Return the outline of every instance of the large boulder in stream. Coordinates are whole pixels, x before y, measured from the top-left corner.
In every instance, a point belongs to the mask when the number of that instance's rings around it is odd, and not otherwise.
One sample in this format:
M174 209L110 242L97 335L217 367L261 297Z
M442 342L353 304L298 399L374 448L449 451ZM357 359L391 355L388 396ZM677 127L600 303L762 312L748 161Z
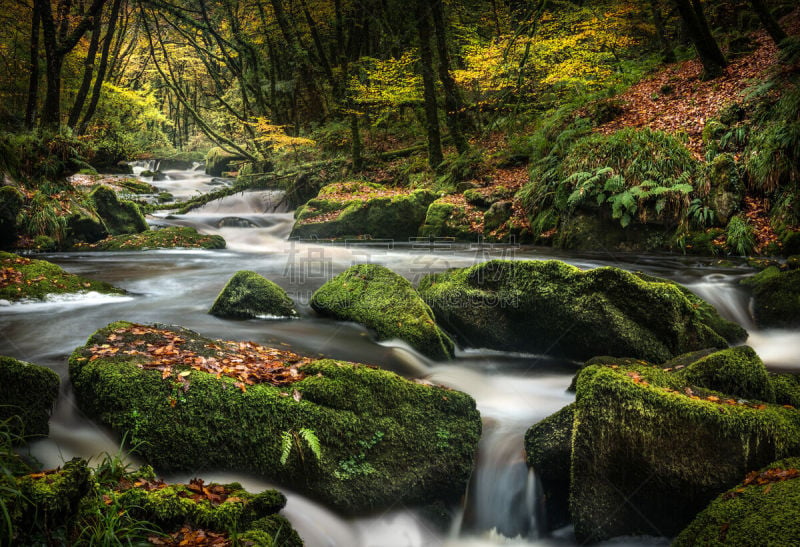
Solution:
M408 189L389 188L381 185L362 181L355 181L330 184L322 188L316 197L310 200L296 212L296 221L291 234L291 238L336 238L340 239L365 237L393 239L405 239L417 236L418 231L424 220L428 206L436 198L432 191L422 189L409 192Z
M360 264L352 267L327 282L314 293L310 303L313 309L322 315L360 323L376 332L379 340L398 338L407 342L419 352L434 359L452 359L454 349L453 342L437 325L430 309L406 279L383 266L371 264Z
M75 350L69 359L69 371L79 407L91 417L121 433L127 432L138 453L162 472L231 469L254 473L312 496L344 512L356 513L437 500L457 500L464 492L472 469L482 421L470 395L432 385L408 381L393 373L370 366L331 360L314 360L252 343L213 340L179 327L147 326L118 321L92 334L86 345Z
M229 280L218 296L209 310L210 314L222 317L244 319L260 317L296 317L297 313L293 301L283 289L275 283L252 271L239 271Z
M39 436L47 436L49 416L59 394L60 378L55 372L47 368L21 361L10 357L0 356L0 417L0 422L5 422L13 435L26 437Z
M466 346L549 354L576 359L587 359L598 354L623 355L660 363L685 352L709 347L722 348L745 339L748 335L741 327L721 318L713 307L676 283L611 267L605 267L584 271L559 261L518 261L494 260L474 266L426 276L421 280L418 289L422 297L431 307L438 322L448 331L456 334L459 342Z
M665 536L677 535L713 498L735 485L747 472L784 457L800 455L800 412L786 402L785 395L778 396L770 376L766 374L763 364L748 347L718 352L672 366L656 365L639 360L606 358L598 359L578 373L575 404L534 426L527 435L528 458L547 485L569 482L569 508L579 541L599 541L621 535L640 534ZM740 377L739 396L719 391L735 387L733 376ZM568 472L559 460L568 454L570 465ZM754 398L763 394L767 401Z
M98 186L89 193L88 197L94 204L96 210L108 233L114 236L124 234L138 233L148 230L147 222L136 204L126 200L120 200L114 191L107 187Z
M736 545L796 545L800 534L800 465L800 458L788 458L773 463L759 470L748 473L741 483L719 496L693 520L691 524L679 534L672 545L676 547Z
M741 284L751 288L753 299L753 311L757 324L763 328L793 328L800 327L800 269L782 272L776 266L772 266L751 277L742 280Z
M32 300L45 300L49 295L60 294L71 294L91 292L97 292L107 294L124 294L124 291L104 282L94 281L65 271L58 266L47 261L29 258L10 253L0 252L0 299L9 301Z
M164 249L223 249L227 246L224 238L219 235L200 234L195 228L186 226L170 226L165 228L148 230L140 233L111 236L93 243L76 243L75 247L81 250L104 251L130 251Z

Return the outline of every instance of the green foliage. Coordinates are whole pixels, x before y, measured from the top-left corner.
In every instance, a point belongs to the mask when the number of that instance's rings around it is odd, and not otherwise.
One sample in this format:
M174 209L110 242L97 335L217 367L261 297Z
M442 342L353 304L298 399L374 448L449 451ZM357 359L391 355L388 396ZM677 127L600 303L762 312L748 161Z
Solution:
M715 218L715 214L714 210L704 204L700 198L696 198L692 200L687 212L690 222L694 227L701 228L712 225Z
M314 430L307 428L301 428L297 431L291 430L284 431L281 435L281 454L280 461L281 465L286 465L293 448L296 448L301 461L305 462L305 454L302 441L304 441L317 461L322 460L322 450L320 442Z
M756 244L754 231L750 223L740 215L736 215L730 219L726 230L727 244L730 249L738 255L743 256L749 255L753 250Z

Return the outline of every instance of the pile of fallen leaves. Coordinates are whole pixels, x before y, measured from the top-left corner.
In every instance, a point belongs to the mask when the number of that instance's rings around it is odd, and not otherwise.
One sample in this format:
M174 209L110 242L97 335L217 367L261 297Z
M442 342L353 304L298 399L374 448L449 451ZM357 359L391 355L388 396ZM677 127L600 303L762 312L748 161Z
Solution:
M21 272L13 268L0 268L0 288L4 288L11 285L18 285L22 283L23 277Z
M107 336L105 343L92 345L89 349L91 354L89 361L121 355L140 356L146 359L137 363L138 368L161 371L163 380L173 376L188 390L188 377L191 369L213 374L218 378L225 376L237 379L235 386L245 392L247 385L265 383L276 386L285 386L303 379L305 375L297 369L312 360L288 351L262 346L253 342L217 341L205 344L201 353L185 347L187 341L172 331L137 324L117 329Z
M140 479L132 482L126 478L120 480L118 487L119 491L124 491L136 488L142 489L149 492L161 490L170 486L183 486L190 492L180 491L176 494L180 497L190 499L195 502L207 500L215 507L225 502L243 502L244 500L234 496L230 496L230 491L223 485L212 483L205 485L203 479L197 478L191 479L189 483L184 485L179 484L173 485L166 483L162 480L158 479L152 480ZM109 505L112 501L110 497L104 495L104 502Z
M795 468L790 468L786 469L780 468L773 468L762 471L753 471L747 474L742 486L725 494L724 499L731 499L736 497L744 492L746 486L756 485L765 486L763 493L768 494L774 483L786 481L800 477L800 471Z
M152 536L148 537L149 544L173 547L203 547L207 546L224 547L232 546L232 543L226 534L213 532L208 530L193 527L189 525L184 525L181 529L171 534L167 537Z
M756 240L756 245L754 251L759 255L768 245L773 244L780 245L780 240L771 225L764 198L760 199L752 197L746 197L744 201L746 206L745 215L753 229Z

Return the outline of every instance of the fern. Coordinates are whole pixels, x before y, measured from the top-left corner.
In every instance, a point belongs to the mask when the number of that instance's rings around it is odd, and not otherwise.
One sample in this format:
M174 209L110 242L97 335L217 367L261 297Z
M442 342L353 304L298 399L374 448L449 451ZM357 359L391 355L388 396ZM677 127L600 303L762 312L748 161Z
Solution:
M322 450L320 442L316 434L313 430L306 428L301 428L299 431L300 436L306 443L315 457L318 461L322 459Z
M302 461L305 461L301 438L318 461L322 459L322 448L319 440L316 434L312 429L306 428L300 428L297 432L291 429L284 431L281 435L281 454L280 461L281 465L286 465L291 454L293 446L297 446L298 451Z
M281 456L280 461L281 465L286 465L288 459L291 452L293 441L293 437L290 431L287 430L282 433L281 438Z

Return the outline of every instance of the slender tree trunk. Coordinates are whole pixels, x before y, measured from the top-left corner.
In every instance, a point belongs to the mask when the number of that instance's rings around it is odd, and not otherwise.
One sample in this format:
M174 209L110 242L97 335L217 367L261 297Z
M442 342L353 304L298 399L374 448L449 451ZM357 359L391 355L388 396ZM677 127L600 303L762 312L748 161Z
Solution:
M98 14L91 31L92 35L84 64L84 73L83 78L68 118L68 126L73 129L77 125L87 97L89 92L94 72L94 68L96 55L99 48L100 41L101 27L100 14Z
M686 26L687 31L694 44L704 68L704 78L709 79L718 76L727 63L721 51L708 26L701 3L697 0L675 0L676 6Z
M787 38L787 35L778 22L772 15L764 0L750 0L753 9L759 18L762 24L776 44L780 46L783 41Z
M105 79L109 57L109 53L114 36L120 8L121 0L114 0L111 11L107 29L101 53L101 57L89 104L80 123L79 133L83 134L86 132L88 125L95 113L102 91L102 85Z
M460 154L466 153L470 147L464 135L465 120L464 116L463 101L456 83L451 74L450 57L448 52L444 19L443 2L437 1L431 5L437 48L439 77L444 89L445 96L446 122L453 142Z
M664 62L670 63L676 60L673 47L667 35L662 12L657 0L649 0L650 7L653 21L662 50L662 55Z
M351 141L351 149L352 169L355 171L359 171L363 167L362 152L362 143L360 135L359 121L358 116L355 112L350 115Z
M32 129L34 125L36 116L36 108L38 101L39 71L39 47L40 25L40 11L34 6L32 13L30 48L29 83L25 119L25 128Z
M429 3L425 0L415 0L415 16L419 43L420 65L423 80L424 96L425 125L427 134L428 148L428 157L431 168L436 169L443 161L436 95L434 74L432 66L431 31L429 16Z

